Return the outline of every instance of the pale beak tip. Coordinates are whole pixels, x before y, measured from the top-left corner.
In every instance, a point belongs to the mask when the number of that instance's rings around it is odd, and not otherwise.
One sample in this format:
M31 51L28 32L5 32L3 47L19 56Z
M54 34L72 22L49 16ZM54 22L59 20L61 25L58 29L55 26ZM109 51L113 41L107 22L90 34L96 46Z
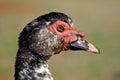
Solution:
M89 48L88 51L91 52L98 54L100 54L100 49L95 47L95 46L90 43L88 43Z

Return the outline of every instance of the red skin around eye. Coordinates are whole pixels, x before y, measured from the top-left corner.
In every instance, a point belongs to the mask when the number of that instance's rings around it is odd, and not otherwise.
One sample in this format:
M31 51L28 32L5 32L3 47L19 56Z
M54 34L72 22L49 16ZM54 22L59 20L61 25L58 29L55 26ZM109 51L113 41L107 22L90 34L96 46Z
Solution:
M77 40L77 35L80 35L80 37L84 37L85 35L85 33L84 32L80 32L75 29L75 28L70 26L66 23L62 21L59 20L57 21L48 27L48 31L49 30L54 33L58 35L63 37L64 41L64 49L67 50L66 45L69 43L71 43ZM66 31L61 32L57 31L57 27L61 25L62 26L64 26L65 30Z

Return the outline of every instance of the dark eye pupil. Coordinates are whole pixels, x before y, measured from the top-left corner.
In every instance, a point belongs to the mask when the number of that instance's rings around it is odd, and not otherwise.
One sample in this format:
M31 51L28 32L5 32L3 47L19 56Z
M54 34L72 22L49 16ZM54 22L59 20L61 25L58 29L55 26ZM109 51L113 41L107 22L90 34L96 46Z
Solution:
M57 31L62 32L65 30L63 26L58 26L57 29Z

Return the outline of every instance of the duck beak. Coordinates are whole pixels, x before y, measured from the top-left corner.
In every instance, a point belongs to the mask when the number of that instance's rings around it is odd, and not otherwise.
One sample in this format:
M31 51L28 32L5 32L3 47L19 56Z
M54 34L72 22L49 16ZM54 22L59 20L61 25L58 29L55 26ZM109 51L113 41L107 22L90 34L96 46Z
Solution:
M69 50L81 50L95 53L99 54L100 52L100 50L92 44L84 40L77 39L77 40L68 44L67 47Z

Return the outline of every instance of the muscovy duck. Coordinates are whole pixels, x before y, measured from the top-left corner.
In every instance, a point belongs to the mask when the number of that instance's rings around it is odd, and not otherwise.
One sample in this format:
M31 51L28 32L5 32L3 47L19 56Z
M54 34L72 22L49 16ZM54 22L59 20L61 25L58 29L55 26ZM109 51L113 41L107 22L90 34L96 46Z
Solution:
M73 28L73 22L71 18L65 14L64 13L56 12L52 12L41 16L37 18L31 22L27 24L21 33L19 37L19 44L18 51L16 56L15 69L15 80L53 80L52 76L48 68L48 61L52 55L54 55L60 53L61 51L74 50L80 50L89 51L94 53L98 53L100 52L99 49L90 43L84 40L83 38L85 35L85 33L83 32L78 31L74 26Z

